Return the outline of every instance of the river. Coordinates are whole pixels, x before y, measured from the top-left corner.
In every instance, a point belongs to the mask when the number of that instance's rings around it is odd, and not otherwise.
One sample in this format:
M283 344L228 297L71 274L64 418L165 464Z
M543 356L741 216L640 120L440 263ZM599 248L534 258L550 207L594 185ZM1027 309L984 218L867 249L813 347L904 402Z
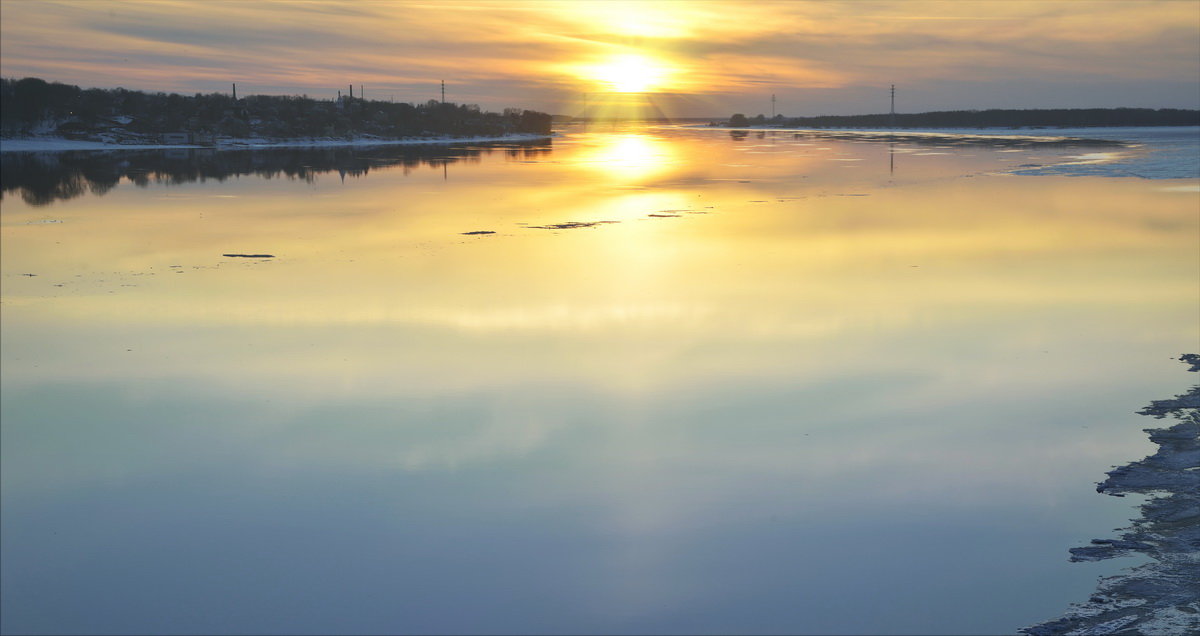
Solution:
M649 125L569 127L552 140L514 144L216 152L5 153L1 226L3 628L10 633L643 633L1000 634L1053 617L1131 560L1069 564L1067 549L1127 523L1134 504L1093 493L1105 470L1153 452L1136 409L1187 388L1176 359L1200 341L1197 179L1111 176L1093 167L1147 151L1072 143L978 142L963 138L871 139Z

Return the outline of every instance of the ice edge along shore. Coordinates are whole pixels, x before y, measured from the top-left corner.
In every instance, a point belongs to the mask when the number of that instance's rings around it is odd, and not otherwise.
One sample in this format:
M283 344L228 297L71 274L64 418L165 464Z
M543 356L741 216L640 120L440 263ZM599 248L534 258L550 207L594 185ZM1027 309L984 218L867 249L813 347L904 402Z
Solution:
M1200 384L1172 399L1156 400L1138 413L1161 419L1172 415L1178 422L1171 427L1144 429L1159 449L1155 454L1109 471L1107 479L1097 485L1097 492L1120 497L1130 493L1150 496L1140 507L1142 515L1116 539L1094 539L1090 545L1070 549L1071 561L1095 561L1138 553L1151 557L1153 561L1100 580L1096 592L1085 602L1073 604L1062 617L1020 630L1031 636L1091 636L1133 634L1200 634L1200 470ZM1200 354L1185 354L1180 358L1192 372L1200 372Z

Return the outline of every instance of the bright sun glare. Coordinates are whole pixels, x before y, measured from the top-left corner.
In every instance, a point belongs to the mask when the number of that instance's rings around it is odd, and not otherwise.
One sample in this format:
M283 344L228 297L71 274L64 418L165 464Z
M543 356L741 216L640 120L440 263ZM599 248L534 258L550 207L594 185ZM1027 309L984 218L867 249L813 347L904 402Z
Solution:
M622 55L613 58L607 62L590 68L590 79L599 82L603 88L611 92L632 93L652 92L662 86L667 76L667 69L661 64L647 57L639 55Z

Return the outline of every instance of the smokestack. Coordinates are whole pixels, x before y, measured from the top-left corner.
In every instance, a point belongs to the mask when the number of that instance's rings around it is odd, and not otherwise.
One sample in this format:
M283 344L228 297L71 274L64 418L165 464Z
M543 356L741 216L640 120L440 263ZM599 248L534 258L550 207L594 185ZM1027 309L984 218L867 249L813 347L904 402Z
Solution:
M349 84L349 96L352 100L353 96L353 85L351 84Z
M233 83L232 86L232 97L234 101L237 101L236 84L237 83Z

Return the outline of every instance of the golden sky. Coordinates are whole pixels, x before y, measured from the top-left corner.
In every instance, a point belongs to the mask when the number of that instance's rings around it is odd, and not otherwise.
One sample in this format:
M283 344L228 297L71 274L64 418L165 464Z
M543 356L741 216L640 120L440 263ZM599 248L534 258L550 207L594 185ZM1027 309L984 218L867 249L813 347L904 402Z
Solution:
M770 113L770 95L778 95L778 112L790 115L880 112L887 110L887 86L898 84L897 111L1002 107L1200 107L1200 3L1195 0L1088 1L1082 0L779 2L676 1L306 0L4 0L0 7L0 72L7 77L33 76L80 85L183 92L225 91L236 81L240 93L303 94L330 98L349 84L366 87L368 98L418 102L438 97L439 81L446 80L448 100L497 108L521 106L568 114L611 92L647 92L675 116L723 116L733 112Z

